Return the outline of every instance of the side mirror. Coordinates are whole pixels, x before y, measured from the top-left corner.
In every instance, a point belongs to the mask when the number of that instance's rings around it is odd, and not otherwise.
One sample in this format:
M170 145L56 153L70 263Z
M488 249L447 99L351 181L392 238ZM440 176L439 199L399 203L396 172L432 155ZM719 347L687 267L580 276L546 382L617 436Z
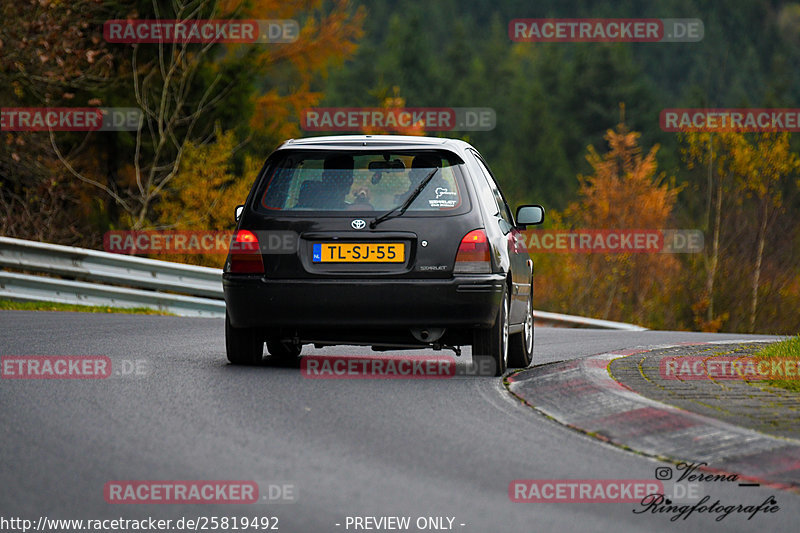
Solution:
M530 225L537 225L542 223L544 219L545 209L539 205L526 205L518 207L516 214L516 221L518 226L523 227Z
M244 205L237 205L235 209L235 221L237 221L238 222L244 209Z

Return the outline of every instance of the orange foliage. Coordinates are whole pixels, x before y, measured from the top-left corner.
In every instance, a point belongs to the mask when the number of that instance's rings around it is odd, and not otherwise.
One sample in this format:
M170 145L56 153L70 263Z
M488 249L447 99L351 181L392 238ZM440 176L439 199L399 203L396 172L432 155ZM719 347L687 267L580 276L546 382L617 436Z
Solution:
M235 142L233 132L222 132L217 129L215 142L204 145L186 144L179 173L173 181L169 193L164 196L160 205L160 228L171 230L234 230L234 211L236 206L244 201L259 169L257 162L247 157L243 176L237 176L231 172L231 158L234 152ZM178 254L156 257L165 260L219 267L224 263L225 255L221 254Z
M656 327L672 321L668 316L671 291L677 287L680 265L672 255L657 253L630 253L588 254L537 255L537 298L545 307L553 310ZM619 124L616 130L608 130L605 138L609 145L609 151L602 155L589 145L587 159L594 172L588 176L579 176L579 200L570 205L563 215L556 214L553 218L555 226L583 229L665 229L680 190L672 180L666 181L664 174L657 174L656 154L658 146L653 147L644 157L638 145L639 133L628 131L624 124Z
M227 9L242 9L243 16L258 19L296 19L301 25L299 37L294 43L261 46L254 64L260 69L267 72L279 65L288 64L292 67L293 79L286 91L271 90L256 99L254 112L249 123L254 130L267 130L275 137L282 139L299 136L298 119L303 109L317 105L324 94L310 90L312 80L319 75L326 77L329 66L341 62L354 53L357 46L356 41L362 37L365 12L363 6L354 11L348 0L335 0L322 14L323 0L304 0L290 3L283 0L256 0L248 2L229 0L223 3ZM234 48L252 45L229 45ZM297 20L302 13L302 20Z
M667 222L680 189L672 183L664 183L664 174L656 175L657 165L655 158L659 145L655 145L644 158L638 145L639 132L628 132L624 124L619 124L616 132L609 129L605 137L611 150L602 156L590 145L586 158L594 170L592 176L578 176L580 201L571 205L567 212L568 217L594 228L620 228L662 229Z
M391 129L378 128L374 126L368 126L363 129L363 134L389 134L412 135L426 135L423 126L423 121L406 126L399 125ZM400 88L394 85L392 97L387 95L383 97L382 109L389 111L390 110L401 111L405 106L405 99L399 95Z

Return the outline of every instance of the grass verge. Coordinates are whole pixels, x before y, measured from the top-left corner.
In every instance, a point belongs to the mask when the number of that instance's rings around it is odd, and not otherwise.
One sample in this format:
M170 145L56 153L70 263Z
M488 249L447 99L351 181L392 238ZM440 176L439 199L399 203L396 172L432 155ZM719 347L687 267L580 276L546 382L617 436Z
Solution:
M142 307L130 308L80 305L38 301L26 301L0 300L0 310L18 310L41 311L73 311L78 312L101 313L143 314L150 315L173 315L170 313Z
M800 335L799 335L782 342L771 344L754 354L753 357L757 359L772 359L776 358L800 360ZM773 379L765 381L767 384L800 393L800 378L796 379Z

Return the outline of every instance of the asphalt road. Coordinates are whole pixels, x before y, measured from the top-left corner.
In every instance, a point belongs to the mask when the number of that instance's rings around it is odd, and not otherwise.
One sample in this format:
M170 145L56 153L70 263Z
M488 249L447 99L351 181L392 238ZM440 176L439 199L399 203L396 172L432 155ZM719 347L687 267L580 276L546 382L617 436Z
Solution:
M666 514L635 514L642 506L632 503L512 503L507 492L513 479L654 479L654 469L665 464L603 444L555 423L514 401L497 378L479 377L415 380L310 380L297 369L270 365L246 368L226 364L222 320L148 316L0 311L0 355L106 355L114 361L144 361L147 375L93 380L0 380L0 517L101 518L276 516L283 532L355 531L346 527L347 516L411 516L411 532L418 517L454 517L453 530L468 532L613 531L797 531L800 495L770 488L742 488L733 483L704 483L704 492L726 505L757 505L773 493L781 509L777 513L752 517L735 513L717 522L718 515L696 514L673 523ZM255 480L262 488L273 483L295 486L295 503L236 505L130 505L105 503L102 487L112 480ZM680 332L631 332L536 328L535 364L571 359L608 350L680 342L749 338L758 336L697 334ZM308 350L303 353L374 354L369 349L350 347Z

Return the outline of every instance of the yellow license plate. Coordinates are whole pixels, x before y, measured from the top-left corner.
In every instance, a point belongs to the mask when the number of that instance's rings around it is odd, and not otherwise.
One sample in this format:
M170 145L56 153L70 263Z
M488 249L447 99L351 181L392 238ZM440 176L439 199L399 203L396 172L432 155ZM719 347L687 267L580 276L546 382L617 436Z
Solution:
M405 261L404 250L404 243L313 243L313 262L345 262L349 263L362 262L393 263L400 263Z

